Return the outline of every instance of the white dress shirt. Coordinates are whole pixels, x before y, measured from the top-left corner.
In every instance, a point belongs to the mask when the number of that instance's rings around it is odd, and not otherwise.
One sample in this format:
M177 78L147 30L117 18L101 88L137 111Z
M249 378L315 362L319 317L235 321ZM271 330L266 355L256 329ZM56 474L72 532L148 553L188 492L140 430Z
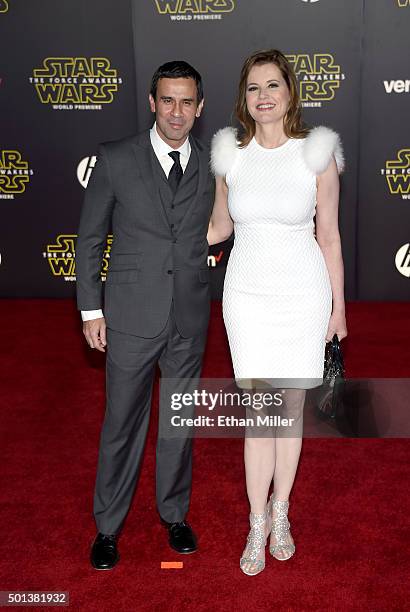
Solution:
M188 136L180 148L175 149L170 146L162 139L158 133L156 123L156 121L150 131L150 138L152 146L156 156L168 178L169 173L174 163L173 159L167 154L174 151L180 152L180 162L183 172L185 172L191 152L191 147ZM86 321L104 317L102 309L94 310L81 311L82 320Z

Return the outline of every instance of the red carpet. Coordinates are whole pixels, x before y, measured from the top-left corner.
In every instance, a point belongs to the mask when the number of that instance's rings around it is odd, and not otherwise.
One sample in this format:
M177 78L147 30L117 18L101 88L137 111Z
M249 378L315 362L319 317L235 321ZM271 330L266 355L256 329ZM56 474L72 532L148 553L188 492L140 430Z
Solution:
M156 516L154 490L155 418L152 422L141 480L120 541L121 563L111 572L95 572L88 563L89 547L95 533L92 502L99 434L103 413L104 359L88 350L79 332L79 323L72 301L5 300L0 304L0 315L3 325L1 359L2 392L1 427L1 485L0 591L17 590L70 591L70 609L90 611L133 610L239 610L256 612L260 610L410 610L408 586L409 566L408 546L410 453L408 439L305 440L289 514L298 551L292 560L280 563L268 557L266 571L253 579L242 574L238 565L248 528L242 457L242 440L196 440L193 493L189 520L200 536L200 552L184 558L172 553L166 544L166 534ZM344 342L348 376L356 377L410 377L410 303L352 303L348 305L348 337ZM207 377L226 377L232 374L219 305L215 303L203 374ZM184 561L184 569L160 570L161 561Z

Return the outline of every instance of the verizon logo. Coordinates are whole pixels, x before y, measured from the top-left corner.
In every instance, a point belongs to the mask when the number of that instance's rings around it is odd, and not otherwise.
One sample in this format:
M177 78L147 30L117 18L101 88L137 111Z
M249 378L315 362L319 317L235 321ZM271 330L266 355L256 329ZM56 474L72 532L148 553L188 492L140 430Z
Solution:
M394 92L395 93L410 93L410 79L406 80L397 80L383 81L384 86L386 93L390 94Z

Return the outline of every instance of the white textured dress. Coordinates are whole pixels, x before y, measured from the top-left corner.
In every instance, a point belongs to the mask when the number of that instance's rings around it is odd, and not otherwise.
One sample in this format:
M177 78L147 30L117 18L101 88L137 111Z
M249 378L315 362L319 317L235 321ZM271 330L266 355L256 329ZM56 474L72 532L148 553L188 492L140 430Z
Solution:
M229 189L228 202L229 211L234 223L234 243L226 270L223 295L223 315L228 337L236 379L265 381L275 387L310 388L321 385L323 378L325 339L332 308L332 295L329 275L322 252L315 238L313 220L316 204L316 176L325 170L334 154L340 172L343 166L343 156L339 136L327 127L317 127L304 139L290 139L284 144L274 149L267 149L258 144L255 138L243 149L237 148L235 131L231 128L220 130L213 138L211 163L216 174L224 175Z

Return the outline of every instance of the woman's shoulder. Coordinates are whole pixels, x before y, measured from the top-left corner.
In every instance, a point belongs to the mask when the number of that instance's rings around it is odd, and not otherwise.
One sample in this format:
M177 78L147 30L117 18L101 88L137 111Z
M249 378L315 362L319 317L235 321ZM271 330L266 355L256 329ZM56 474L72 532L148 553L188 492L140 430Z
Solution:
M306 165L313 174L318 175L322 174L327 168L332 158L335 158L336 163L339 174L343 172L345 165L344 153L340 135L335 131L325 126L317 126L310 129L310 130L304 139L293 139L301 143L303 159ZM212 139L211 146L211 169L215 175L226 176L233 166L238 157L240 151L246 148L239 148L238 134L236 129L228 126L221 129L216 132Z
M211 169L215 175L224 176L229 172L235 162L235 161L240 150L238 141L237 130L232 127L224 127L216 132L213 137L211 143Z
M336 163L339 174L343 172L345 165L344 153L340 135L335 131L325 126L316 126L310 130L306 137L302 140L303 144L303 157L306 165L312 173L318 175L323 173L327 168L332 158L335 158Z

